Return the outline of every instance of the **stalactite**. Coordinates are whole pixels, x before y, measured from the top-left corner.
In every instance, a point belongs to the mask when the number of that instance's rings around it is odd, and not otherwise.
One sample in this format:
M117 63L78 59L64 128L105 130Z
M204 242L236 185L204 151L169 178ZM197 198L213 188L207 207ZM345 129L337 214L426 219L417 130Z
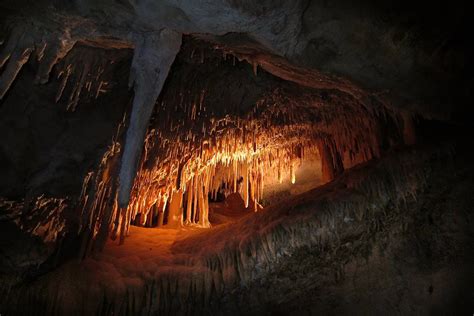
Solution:
M51 30L45 30L40 27L32 32L25 30L23 26L17 25L13 27L7 43L2 48L0 56L0 69L6 64L6 67L0 76L0 100L5 96L13 82L22 68L29 60L31 56L35 56L38 62L38 68L35 83L43 84L47 82L52 69L61 59L65 57L75 44L77 40L72 38L68 30L56 32L51 32Z
M24 65L28 60L33 51L32 47L28 47L24 48L18 48L13 52L9 58L9 60L5 70L3 72L0 77L0 101L4 97L7 92L18 74Z
M194 178L188 181L187 189L188 187L187 194L187 200L186 215L186 219L184 223L184 224L188 225L191 224L191 216L192 212L193 198Z
M278 159L278 182L281 184L283 180L282 177L282 172L281 159Z
M258 63L257 63L254 61L252 61L253 72L255 76L257 76L258 68Z
M237 184L238 168L238 164L237 160L233 160L233 190L235 194L237 191Z
M41 54L39 68L35 79L36 83L44 84L48 82L49 78L49 74L51 73L52 69L58 62L60 60L66 56L68 52L72 49L76 42L76 41L71 39L69 33L65 33L61 38L51 38L48 42L44 43L44 53Z
M249 204L249 176L248 167L247 163L243 163L242 168L242 175L243 179L242 184L242 192L241 192L244 202L245 207L248 208Z
M133 83L135 88L135 97L123 155L120 173L119 200L120 207L126 207L129 201L138 163L142 152L142 147L151 114L157 99L159 95L170 68L181 45L181 35L169 30L162 30L158 37L150 36L141 39L135 51L130 78L130 83Z
M84 86L86 82L87 75L89 74L90 67L91 66L87 63L81 71L80 76L79 74L79 79L74 85L72 93L70 94L69 101L67 106L67 110L70 111L75 111L79 102L82 91Z
M193 208L193 215L191 223L193 224L196 223L197 214L198 210L199 190L200 185L198 176L196 176L194 181L193 194L194 199Z
M297 183L296 182L295 167L294 163L292 162L290 165L291 182L293 184Z
M72 66L70 63L65 70L60 72L58 76L58 78L62 77L62 78L58 92L57 92L55 101L58 102L61 98L63 94L65 88L67 84L69 78L72 72Z

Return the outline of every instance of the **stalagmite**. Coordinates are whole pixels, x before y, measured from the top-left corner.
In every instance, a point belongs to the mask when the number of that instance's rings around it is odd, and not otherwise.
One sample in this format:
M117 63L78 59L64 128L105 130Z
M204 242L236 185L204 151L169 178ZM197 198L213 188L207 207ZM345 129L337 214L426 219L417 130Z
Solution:
M181 189L177 189L179 190L173 191L171 200L169 204L168 226L172 227L176 227L181 223L182 219L182 215L183 211L182 207L183 197L183 192Z
M158 214L157 228L158 227L162 227L164 222L164 209L159 209Z
M134 86L135 94L131 116L126 138L119 178L120 180L118 199L120 207L126 207L130 199L130 195L137 169L139 159L141 155L143 143L151 114L157 99L160 93L171 66L178 52L181 45L181 35L170 30L164 29L158 34L144 34L141 38L136 36L136 45L131 69L130 80L130 85Z

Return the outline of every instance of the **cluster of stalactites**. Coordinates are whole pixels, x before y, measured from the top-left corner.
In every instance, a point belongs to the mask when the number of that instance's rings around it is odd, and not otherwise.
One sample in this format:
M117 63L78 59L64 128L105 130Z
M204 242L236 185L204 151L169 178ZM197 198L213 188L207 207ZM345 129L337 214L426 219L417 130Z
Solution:
M105 60L99 60L99 58L88 58L83 56L82 60L69 64L59 71L57 78L61 80L56 96L55 102L59 102L64 99L67 104L67 111L74 112L77 108L78 104L82 97L92 98L96 99L100 96L108 91L109 82L101 77L107 65ZM64 97L65 90L70 90L68 96Z
M215 198L219 192L226 194L234 192L240 193L249 211L259 209L264 193L264 177L278 177L279 182L283 182L283 174L290 174L290 181L294 183L296 179L296 170L308 150L316 150L320 156L324 181L329 181L344 170L343 156L344 150L331 135L319 133L320 127L314 124L293 124L275 127L269 126L254 134L249 126L228 124L232 127L223 128L218 138L209 132L207 138L198 143L188 136L175 138L171 141L161 137L161 132L151 129L145 143L141 165L136 177L131 199L127 208L119 208L117 201L115 174L119 160L120 145L116 143L105 155L100 168L93 177L86 177L85 185L95 195L89 199L86 194L83 214L90 230L87 240L99 240L100 245L104 244L107 236L120 237L121 242L128 233L130 225L134 224L149 227L167 225L174 227L189 225L209 227L209 201ZM164 150L161 157L157 154L157 150Z
M94 245L90 242L98 239L98 249L102 248L110 232L112 239L119 238L121 243L128 234L131 223L147 227L167 225L169 227L189 226L210 227L209 216L209 201L217 198L218 194L240 193L248 211L258 211L264 194L264 174L277 174L282 183L282 174L289 170L291 182L295 181L296 168L304 158L305 146L315 146L310 144L295 144L282 148L274 148L270 147L259 152L236 152L231 155L222 153L218 153L204 161L201 157L194 160L190 159L176 171L169 174L168 185L153 186L154 178L162 170L141 171L137 178L135 192L128 208L120 208L117 202L116 181L114 181L114 170L118 166L120 146L116 141L105 154L97 173L90 172L85 178L81 195L83 223L81 230L85 231L81 256L89 252ZM88 197L93 191L93 197Z
M90 223L96 222L96 228L91 228L91 239L97 234L104 241L102 231L110 231L113 238L120 236L121 242L128 233L130 224L152 227L166 224L170 226L191 225L209 227L209 198L215 198L218 191L239 192L249 210L258 210L264 194L264 176L268 178L275 169L279 181L283 182L283 174L289 173L291 182L296 182L296 168L304 157L304 152L311 148L317 148L321 161L324 182L331 180L353 164L366 161L378 155L380 150L380 118L354 106L337 114L338 120L328 116L316 106L287 112L281 104L288 104L296 108L295 102L288 101L271 106L258 117L244 119L228 117L199 122L203 129L196 129L196 124L180 124L162 125L150 130L145 141L141 162L136 175L129 204L126 208L119 208L114 190L116 183L96 174L95 196L92 204L93 213L89 209ZM313 123L308 117L299 117L294 114L308 115L313 112L323 118L322 123ZM273 124L276 114L289 118L285 124ZM99 169L113 170L107 163ZM111 163L117 165L118 158L111 159Z
M272 169L277 169L280 181L285 168L289 168L292 183L295 182L296 169L303 158L302 153L304 149L302 144L297 144L286 148L268 148L255 151L251 149L247 151L243 150L231 152L217 152L209 157L209 149L199 157L191 158L183 163L175 163L176 168L170 168L165 184L156 186L152 185L156 179L162 175L162 169L141 170L136 180L134 193L127 211L135 224L145 226L162 226L166 220L167 225L174 227L182 225L192 225L202 227L209 227L209 201L217 199L218 192L226 196L231 193L239 193L242 198L247 209L257 211L261 208L261 203L264 193L264 175Z
M73 37L69 29L59 30L52 32L39 26L32 30L26 30L22 21L19 26L15 25L4 43L0 42L0 100L4 98L24 65L29 62L36 64L37 70L35 84L48 84L50 74L56 72L52 69L57 65L63 67L57 71L59 83L55 101L67 103L67 111L75 111L80 100L84 97L96 99L103 94L108 93L110 83L103 78L103 74L113 61L106 58L103 51L99 53L95 50L88 50L82 51L80 56L68 54L82 38ZM62 60L66 61L59 65Z
M31 57L35 58L39 64L37 74L35 81L42 84L47 82L51 71L55 64L67 54L72 48L77 40L72 38L68 30L64 30L63 32L53 33L38 30L34 32L26 29L22 26L18 26L13 28L6 43L0 49L0 69L5 66L5 68L0 76L0 100L4 97L22 68L29 61Z
M291 182L296 182L296 168L303 158L305 150L317 148L321 161L324 182L332 180L345 169L380 156L382 145L396 142L401 126L397 116L380 108L380 112L368 110L348 95L335 92L329 98L325 98L315 91L300 95L278 89L265 96L243 115L240 108L224 107L220 103L208 102L206 96L213 94L197 80L188 80L186 85L177 85L177 91L168 91L156 106L154 119L146 137L140 162L134 181L127 207L119 208L114 190L107 191L114 203L105 202L100 192L96 192L97 205L112 206L111 216L105 218L101 227L109 227L113 237L120 236L121 241L128 232L131 223L143 226L160 226L165 224L170 226L191 225L209 227L209 198L215 198L219 191L240 193L248 209L258 210L263 198L264 181L275 169L280 184L284 173L289 173ZM95 221L103 222L103 218L94 216Z
M257 211L263 197L264 175L268 175L271 169L277 169L279 183L283 180L283 170L288 172L292 183L296 182L296 169L307 148L317 148L322 162L323 182L330 181L343 171L346 165L367 161L378 154L377 120L364 110L357 107L343 110L337 115L341 120L336 120L322 109L313 105L305 108L291 100L284 102L275 102L259 115L245 119L229 116L222 119L211 119L208 123L202 122L202 130L193 128L197 119L194 113L199 109L206 112L203 102L204 95L202 90L199 94L199 106L188 107L190 112L185 120L179 124L163 125L161 129L151 129L146 139L141 166L137 175L126 215L138 225L159 226L166 222L169 226L184 225L197 225L208 228L209 197L213 198L219 190L240 192L246 207ZM323 118L324 124L312 124L308 117L313 112ZM286 118L286 124L271 125L274 120L278 121L278 117ZM170 109L162 104L164 114ZM166 133L166 125L173 133ZM292 111L281 105L286 104Z
M120 237L121 242L128 233L131 224L152 227L166 224L170 226L191 225L209 227L209 199L215 198L218 192L239 192L249 210L258 210L264 195L264 176L277 176L279 181L283 182L283 174L289 173L291 183L296 181L296 170L308 150L317 150L321 159L324 180L328 181L344 170L342 148L330 135L319 133L321 127L314 124L292 124L274 127L270 125L264 129L252 128L255 124L247 120L248 125L229 124L222 129L217 138L215 132L207 133L208 137L198 143L191 136L179 134L172 140L162 137L160 131L151 129L145 142L141 165L137 174L128 208L119 208L117 201L116 188L113 171L118 162L120 148L118 144L111 147L110 153L106 153L100 168L93 178L87 177L85 186L91 187L94 194L84 207L85 223L89 223L90 230L87 240L99 240L102 245L111 232L112 238Z

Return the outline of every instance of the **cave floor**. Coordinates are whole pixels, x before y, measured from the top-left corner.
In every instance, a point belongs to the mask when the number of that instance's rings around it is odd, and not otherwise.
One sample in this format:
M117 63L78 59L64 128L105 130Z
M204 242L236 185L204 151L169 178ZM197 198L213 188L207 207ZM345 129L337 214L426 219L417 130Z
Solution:
M130 234L120 246L118 240L109 240L103 251L81 261L73 260L34 281L32 287L38 296L56 297L57 301L67 302L72 299L71 309L72 313L85 314L96 314L98 306L123 304L123 293L141 293L150 280L159 280L163 284L176 278L192 280L194 276L205 274L206 265L192 263L194 259L216 251L213 247L213 242L207 243L208 247L203 247L206 237L215 233L224 232L237 222L255 214L250 208L246 209L239 194L231 194L223 203L210 203L210 214L211 228L203 228L196 226L187 226L176 228L147 228L134 226L130 226ZM47 314L54 314L55 305L49 305L37 308L44 310ZM113 301L100 301L96 297L113 298ZM232 238L239 238L234 233ZM77 306L81 306L82 310L78 310ZM181 287L180 291L185 290Z
M126 239L123 245L119 245L118 241L109 240L103 252L95 257L95 260L106 262L115 265L119 268L122 265L127 267L129 262L134 262L137 269L143 270L143 265L156 264L161 266L182 264L185 258L192 256L196 252L194 248L200 247L202 251L202 244L195 244L195 240L199 239L198 236L210 233L218 228L223 229L241 219L254 213L250 208L246 209L241 198L238 194L231 194L224 202L214 203L210 203L210 216L211 228L204 228L197 226L184 226L176 228L168 228L166 225L159 228L148 228L133 226L130 227L130 234ZM177 243L184 247L177 249L173 246Z

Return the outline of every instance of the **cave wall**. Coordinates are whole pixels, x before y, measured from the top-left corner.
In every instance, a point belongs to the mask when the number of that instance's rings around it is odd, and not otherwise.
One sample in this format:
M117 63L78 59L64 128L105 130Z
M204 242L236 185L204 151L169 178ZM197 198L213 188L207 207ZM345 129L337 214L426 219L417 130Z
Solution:
M61 257L75 257L70 248L77 247L76 241L70 244L66 241L61 249L62 243L68 235L75 236L79 228L77 205L84 179L89 172L98 167L103 155L108 149L127 110L132 96L126 85L130 60L130 51L105 50L78 45L52 71L50 82L44 85L33 85L38 65L33 62L24 67L5 98L0 102L0 175L0 205L1 217L0 230L2 273L2 280L19 277L44 273L62 261Z
M308 41L300 57L294 60L304 66L352 79L363 87L396 97L398 106L427 115L431 113L439 117L449 117L460 120L459 109L465 109L466 102L470 97L469 86L472 86L472 61L469 57L473 51L467 48L468 29L472 28L472 21L466 18L465 4L462 0L449 3L422 1L413 2L405 1L361 1L356 7L351 1L309 1L302 18L303 22L302 31Z

